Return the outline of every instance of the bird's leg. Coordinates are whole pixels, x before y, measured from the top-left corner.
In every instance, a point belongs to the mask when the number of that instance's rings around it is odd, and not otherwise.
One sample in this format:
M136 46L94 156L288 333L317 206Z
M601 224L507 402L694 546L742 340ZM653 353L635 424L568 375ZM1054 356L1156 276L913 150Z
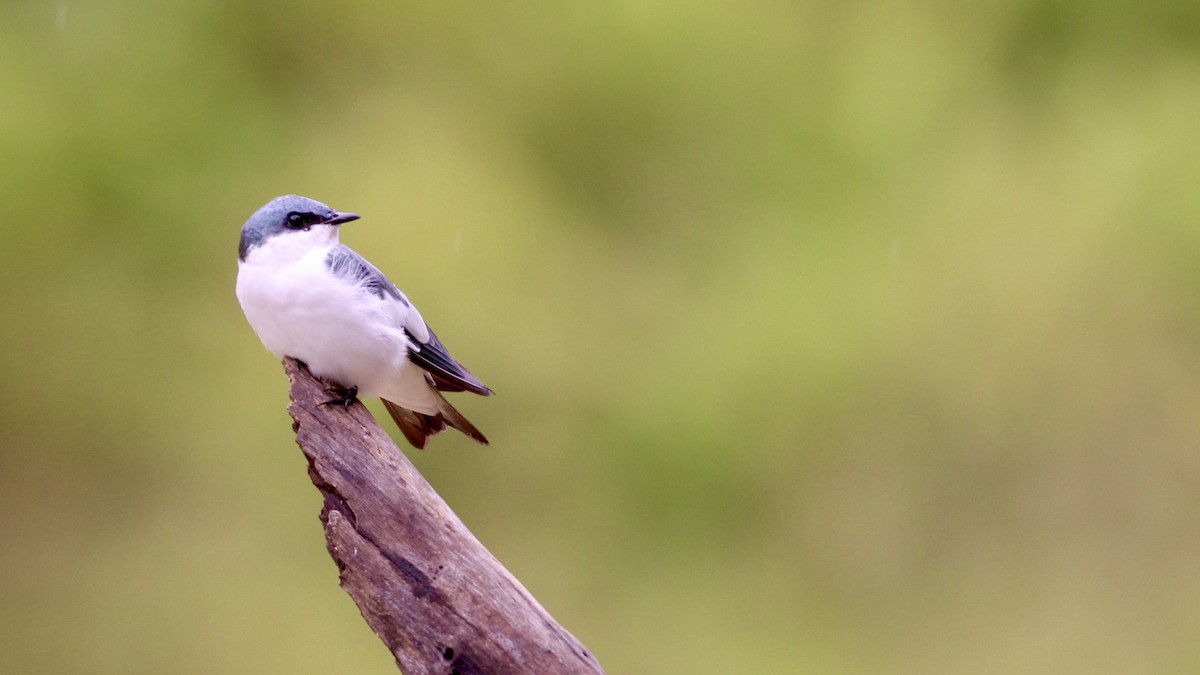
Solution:
M326 392L332 394L334 398L323 403L320 405L339 405L344 408L348 408L352 404L357 401L358 386L352 386L348 388L344 388L334 385L325 389Z

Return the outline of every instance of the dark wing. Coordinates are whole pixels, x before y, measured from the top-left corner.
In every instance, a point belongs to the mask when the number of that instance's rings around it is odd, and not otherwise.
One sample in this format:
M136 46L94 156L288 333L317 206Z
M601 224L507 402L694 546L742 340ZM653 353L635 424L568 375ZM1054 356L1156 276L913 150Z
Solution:
M404 295L380 270L344 244L339 244L330 251L325 260L326 266L334 275L368 289L382 300L390 299L401 304L405 309L396 313L397 323L401 324L412 346L408 358L428 372L437 390L449 392L469 391L481 395L490 395L492 391L450 355L444 346Z
M428 372L433 379L436 389L447 392L469 391L484 396L491 395L492 391L475 376L451 356L432 330L426 326L430 339L422 344L406 327L405 331L409 338L412 346L409 355L409 359Z
M344 244L339 244L328 253L325 262L327 267L334 275L365 287L380 298L385 300L389 297L407 307L411 304L404 295L382 272L368 261Z

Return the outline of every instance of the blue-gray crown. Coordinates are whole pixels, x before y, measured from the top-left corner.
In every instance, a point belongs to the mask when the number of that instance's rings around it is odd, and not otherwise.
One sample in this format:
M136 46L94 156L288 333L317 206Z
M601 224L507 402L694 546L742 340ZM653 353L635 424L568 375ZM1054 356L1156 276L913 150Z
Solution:
M341 213L318 201L298 195L286 195L275 198L257 210L243 225L239 245L239 260L244 260L250 250L262 244L271 237L286 232L300 230L306 231L314 225L337 225L357 219L357 215L350 213Z

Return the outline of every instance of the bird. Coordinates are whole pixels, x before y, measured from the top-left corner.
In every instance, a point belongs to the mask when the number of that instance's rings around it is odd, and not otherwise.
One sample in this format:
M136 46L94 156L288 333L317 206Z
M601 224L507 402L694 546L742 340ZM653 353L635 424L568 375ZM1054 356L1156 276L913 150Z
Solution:
M239 244L236 295L250 325L268 351L278 358L293 358L306 364L310 372L330 385L331 403L349 407L361 395L378 397L409 442L418 449L424 449L430 437L450 427L487 446L489 440L444 398L441 392L469 392L487 397L494 392L454 358L404 293L376 267L339 240L340 227L361 217L355 213L339 212L319 201L298 195L285 195L272 199L252 214L242 227Z

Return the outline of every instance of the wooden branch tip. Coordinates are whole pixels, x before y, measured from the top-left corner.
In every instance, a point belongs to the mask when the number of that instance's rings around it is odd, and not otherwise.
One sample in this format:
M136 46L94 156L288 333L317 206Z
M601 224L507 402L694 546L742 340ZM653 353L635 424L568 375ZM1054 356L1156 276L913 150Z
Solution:
M293 419L297 442L307 458L310 478L325 500L321 514L329 552L339 570L341 585L354 601L368 624L391 650L400 669L408 675L466 673L603 673L603 669L582 643L562 627L467 529L360 402L347 408L321 405L329 398L325 384L313 377L302 363L286 358L283 365L291 383L289 413Z

